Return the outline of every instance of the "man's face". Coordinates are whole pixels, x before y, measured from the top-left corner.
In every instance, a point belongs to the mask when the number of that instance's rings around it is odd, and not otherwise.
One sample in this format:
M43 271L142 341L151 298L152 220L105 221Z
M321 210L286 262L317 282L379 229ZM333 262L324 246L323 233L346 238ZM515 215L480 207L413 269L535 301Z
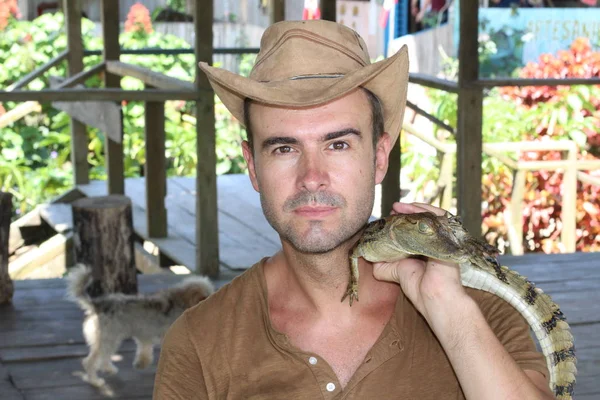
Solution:
M251 105L250 115L254 139L254 153L244 141L243 148L244 156L249 166L250 177L254 188L260 193L261 202L266 218L281 237L299 251L306 253L324 253L332 250L352 237L367 221L372 210L374 198L374 186L381 182L387 169L387 162L390 149L389 136L384 134L374 150L372 137L371 108L367 97L363 90L358 89L344 97L320 107L297 109L273 107L255 103Z

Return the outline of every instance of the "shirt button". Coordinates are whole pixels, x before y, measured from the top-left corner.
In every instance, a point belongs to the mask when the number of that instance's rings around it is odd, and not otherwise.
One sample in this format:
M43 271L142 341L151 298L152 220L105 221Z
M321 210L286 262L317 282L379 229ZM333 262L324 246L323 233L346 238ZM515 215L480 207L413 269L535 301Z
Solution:
M309 363L312 365L316 365L318 360L314 357L312 355L309 359Z
M331 382L326 385L326 387L327 391L331 392L335 390L336 387L334 383Z

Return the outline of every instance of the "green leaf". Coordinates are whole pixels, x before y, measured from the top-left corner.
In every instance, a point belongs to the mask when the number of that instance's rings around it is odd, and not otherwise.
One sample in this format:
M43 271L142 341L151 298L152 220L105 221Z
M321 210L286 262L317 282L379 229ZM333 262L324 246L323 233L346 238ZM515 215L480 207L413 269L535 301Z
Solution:
M587 142L587 136L583 131L576 129L574 129L569 131L569 136L572 140L576 142L577 145L581 148L585 147Z

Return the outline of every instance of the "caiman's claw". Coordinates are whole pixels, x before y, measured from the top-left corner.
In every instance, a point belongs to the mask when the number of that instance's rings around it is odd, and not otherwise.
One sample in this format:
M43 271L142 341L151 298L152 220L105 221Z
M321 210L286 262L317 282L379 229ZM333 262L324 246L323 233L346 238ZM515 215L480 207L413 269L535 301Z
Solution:
M345 298L349 296L349 303L351 307L354 300L359 301L358 292L358 285L359 284L350 282L348 285L346 292L342 298L341 301L342 303L345 299Z

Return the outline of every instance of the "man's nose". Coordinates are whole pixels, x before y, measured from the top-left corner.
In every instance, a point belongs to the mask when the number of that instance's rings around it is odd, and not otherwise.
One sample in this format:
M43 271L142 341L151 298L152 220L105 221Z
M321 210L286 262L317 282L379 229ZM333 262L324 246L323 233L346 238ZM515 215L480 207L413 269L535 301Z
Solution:
M327 166L325 161L321 155L304 153L299 164L298 184L300 188L312 192L324 189L329 186L329 174L327 170Z

